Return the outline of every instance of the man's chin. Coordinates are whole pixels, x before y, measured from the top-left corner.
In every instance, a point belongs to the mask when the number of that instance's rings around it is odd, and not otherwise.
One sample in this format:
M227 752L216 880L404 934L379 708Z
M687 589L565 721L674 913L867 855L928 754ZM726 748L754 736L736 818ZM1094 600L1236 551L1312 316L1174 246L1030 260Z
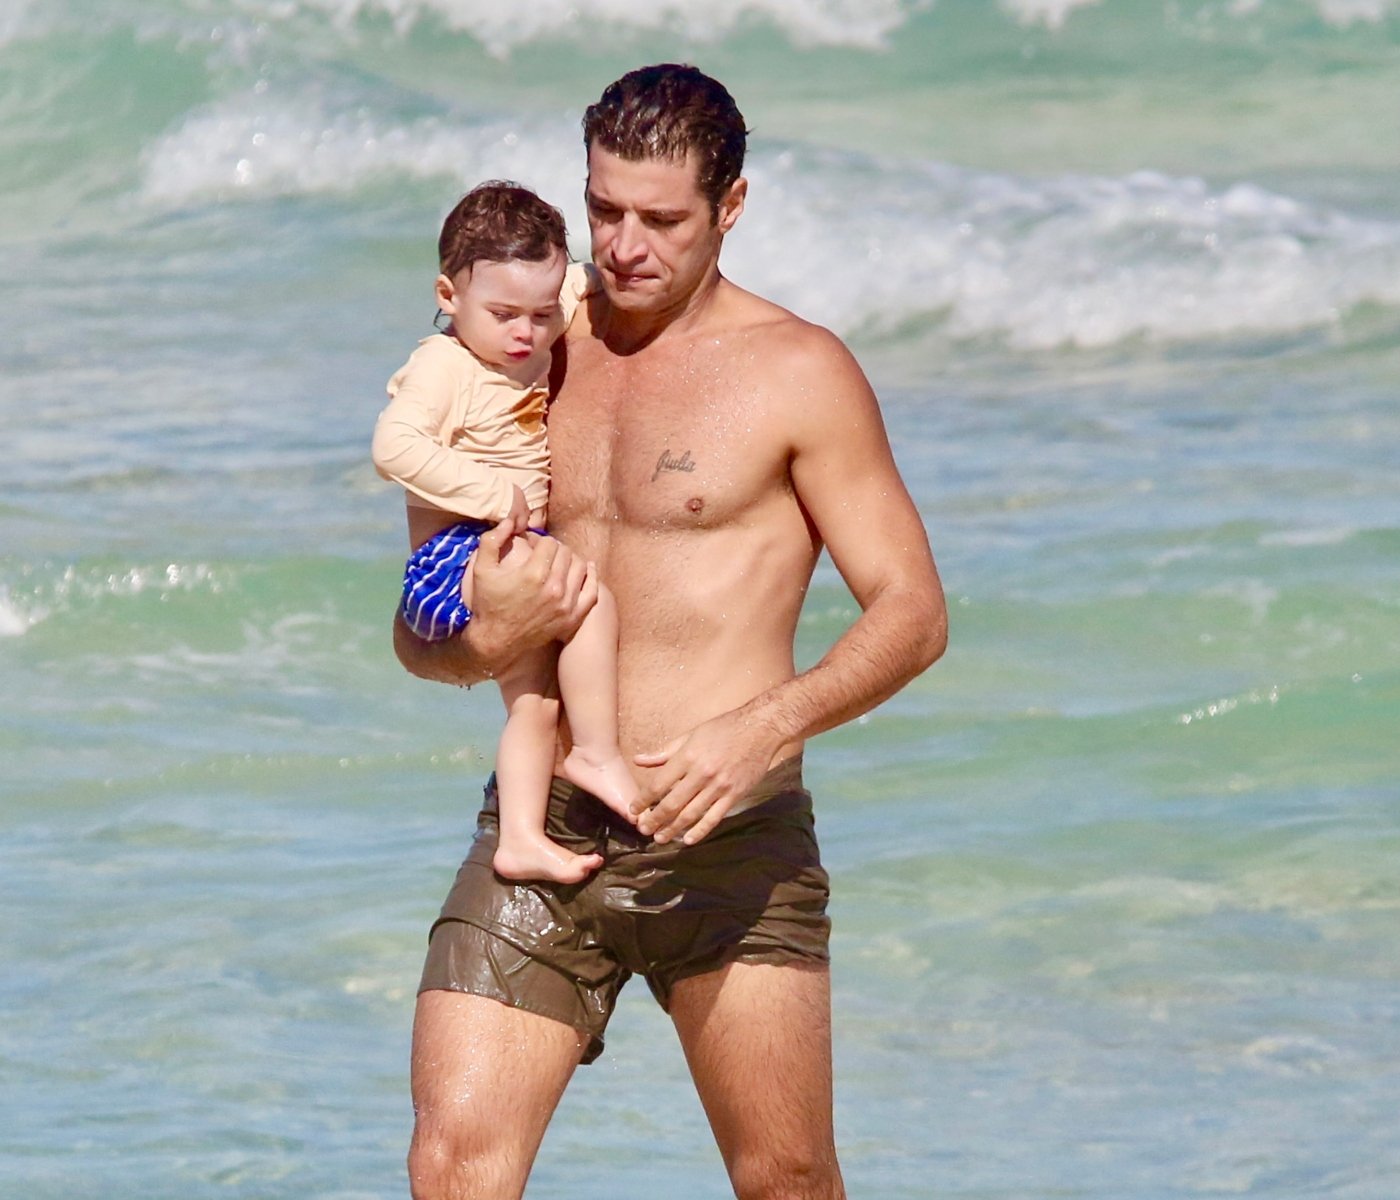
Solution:
M625 310L645 310L656 306L657 298L654 288L632 284L619 284L604 276L604 289L613 308Z

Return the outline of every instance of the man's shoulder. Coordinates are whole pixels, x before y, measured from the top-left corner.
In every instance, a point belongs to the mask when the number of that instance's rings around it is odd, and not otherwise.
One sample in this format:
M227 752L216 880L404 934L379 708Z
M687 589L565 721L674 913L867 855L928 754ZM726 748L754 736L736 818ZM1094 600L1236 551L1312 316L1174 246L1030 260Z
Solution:
M761 362L791 378L794 373L803 378L826 377L832 372L860 371L853 356L842 340L829 329L802 318L790 310L755 294L736 289L733 327L736 336L752 344Z

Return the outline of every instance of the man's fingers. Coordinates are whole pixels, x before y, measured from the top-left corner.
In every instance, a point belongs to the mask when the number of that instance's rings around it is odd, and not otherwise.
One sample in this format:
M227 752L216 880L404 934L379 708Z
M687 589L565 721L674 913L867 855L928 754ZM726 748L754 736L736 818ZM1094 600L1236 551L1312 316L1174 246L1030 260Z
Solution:
M666 843L680 836L687 845L702 838L727 810L728 804L718 799L719 789L712 786L700 790L689 802L656 831L654 838L658 843ZM710 820L710 813L720 806L720 813Z
M670 792L684 775L684 768L679 766L665 770L673 755L679 751L685 739L681 736L659 750L634 755L634 764L653 769L661 769L657 775L649 777L641 795L632 803L631 810L634 814L641 814L669 797Z
M524 536L530 551L530 565L535 571L542 587L548 589L555 584L556 573L563 569L559 564L562 556L567 562L567 550L555 539L526 532Z
M579 589L576 607L577 619L581 620L595 605L599 597L600 583L595 565L592 561L585 563L583 579Z
M514 532L514 522L508 515L504 520L480 536L477 553L480 557L485 550L485 558L493 564L499 563L500 559Z
M571 597L576 596L583 586L591 565L587 560L570 552L564 560L565 567L563 572L565 589L565 595Z
M678 738L659 750L634 754L634 761L637 765L647 767L661 767L679 750L684 741L684 737Z
M732 802L728 800L720 800L710 805L701 818L684 833L682 840L686 845L696 844L709 834L722 820L732 806Z
M669 826L675 818L695 797L704 785L687 777L683 772L678 770L674 779L666 789L660 793L660 798L640 815L637 826L642 833L652 835ZM663 780L656 780L658 786Z

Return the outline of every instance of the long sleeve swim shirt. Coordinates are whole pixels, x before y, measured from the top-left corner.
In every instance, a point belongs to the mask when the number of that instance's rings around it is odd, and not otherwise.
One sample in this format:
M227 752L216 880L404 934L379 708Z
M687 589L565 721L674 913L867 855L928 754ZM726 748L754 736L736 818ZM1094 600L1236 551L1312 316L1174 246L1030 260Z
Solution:
M409 504L427 504L459 515L485 521L502 521L511 509L512 486L520 486L531 509L544 507L548 498L549 463L545 419L548 396L547 377L520 385L476 357L451 334L436 334L423 340L387 384L389 402L376 421L371 452L378 474L405 487ZM581 301L596 290L596 277L587 264L570 265L560 296L566 327Z

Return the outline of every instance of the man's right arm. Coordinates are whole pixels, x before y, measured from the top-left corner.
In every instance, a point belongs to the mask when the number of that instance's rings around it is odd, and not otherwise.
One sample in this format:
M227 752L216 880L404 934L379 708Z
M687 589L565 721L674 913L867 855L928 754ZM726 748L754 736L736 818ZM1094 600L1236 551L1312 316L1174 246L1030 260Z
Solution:
M571 636L596 601L598 585L594 567L553 538L528 533L515 539L516 549L507 556L504 551L511 543L512 525L508 520L482 536L474 567L473 618L459 637L434 643L420 639L396 616L393 633L394 650L404 668L420 678L462 686L501 676L524 652ZM522 542L527 553L518 552Z

